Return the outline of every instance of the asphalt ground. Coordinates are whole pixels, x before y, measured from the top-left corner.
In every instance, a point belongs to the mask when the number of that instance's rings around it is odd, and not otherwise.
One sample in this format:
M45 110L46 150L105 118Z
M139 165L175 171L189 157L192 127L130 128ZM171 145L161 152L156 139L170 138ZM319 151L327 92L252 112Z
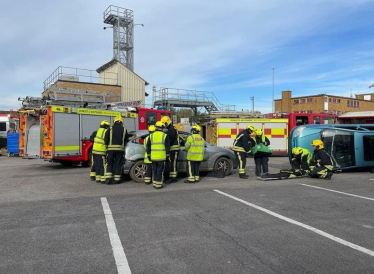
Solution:
M255 176L253 159L248 159L247 171L250 176L248 180L239 179L237 171L223 179L204 177L198 184L184 184L183 179L158 191L148 185L136 183L126 177L125 182L119 185L103 185L89 181L89 168L63 166L38 160L24 160L20 158L2 156L0 162L0 273L211 273L374 273L374 173L364 172L334 174L331 180L312 179L308 178L273 181L260 181ZM270 172L274 173L288 166L287 158L273 156L270 160Z

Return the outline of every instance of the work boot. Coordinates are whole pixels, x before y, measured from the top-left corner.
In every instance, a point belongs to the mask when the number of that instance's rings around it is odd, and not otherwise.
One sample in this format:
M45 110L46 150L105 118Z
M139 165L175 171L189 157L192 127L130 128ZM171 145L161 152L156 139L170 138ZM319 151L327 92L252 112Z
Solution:
M170 179L164 181L163 183L166 184L171 184L172 183L172 179L168 178Z
M96 180L95 176L91 176L90 179L91 181L95 181Z
M120 181L115 181L112 183L116 184L120 184L122 182Z
M171 178L171 183L176 183L177 182L177 178Z
M195 181L193 181L185 180L184 183L195 183Z
M323 178L326 180L330 180L333 174L333 172L329 171L328 171L326 176Z
M113 183L113 179L107 179L106 182L105 182L101 182L105 184L106 183L108 185L112 184Z
M250 177L246 174L239 174L239 178L243 179L247 179Z

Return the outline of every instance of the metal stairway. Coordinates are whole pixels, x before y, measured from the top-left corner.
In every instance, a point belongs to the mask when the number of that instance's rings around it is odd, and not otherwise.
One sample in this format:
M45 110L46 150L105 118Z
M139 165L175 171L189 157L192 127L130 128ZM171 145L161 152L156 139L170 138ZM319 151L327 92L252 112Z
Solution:
M213 111L230 111L235 110L235 105L229 105L221 104L215 95L211 92L198 91L194 90L189 90L170 88L163 88L163 87L158 90L153 86L153 107L162 106L168 109L171 107L178 107L191 108L195 110L195 114L197 108L202 107L209 113Z

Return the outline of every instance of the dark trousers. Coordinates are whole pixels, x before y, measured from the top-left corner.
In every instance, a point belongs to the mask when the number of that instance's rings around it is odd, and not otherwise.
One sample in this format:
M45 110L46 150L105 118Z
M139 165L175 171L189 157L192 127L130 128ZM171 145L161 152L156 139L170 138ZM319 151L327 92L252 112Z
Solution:
M121 181L121 174L124 161L124 151L108 151L107 154L107 168L106 179L110 181L114 179L114 181L118 183L119 182Z
M164 174L163 176L165 165L165 161L153 161L152 164L152 170L153 174L152 178L153 186L157 188L162 188L163 186Z
M199 169L201 162L202 161L192 161L188 160L187 163L187 171L188 181L195 182L195 181L199 181Z
M310 173L310 177L315 178L325 178L328 173L330 170L325 167L321 166L323 167L317 167L313 168L311 172Z
M146 168L144 181L146 184L150 184L152 179L152 163L146 163Z
M268 164L269 158L266 156L263 157L256 157L254 158L255 164L255 172L257 176L260 176L261 174L261 166L262 168L263 173L268 173Z
M177 178L178 173L177 168L178 164L177 162L179 154L179 150L177 151L170 151L170 166L169 177L172 178Z
M96 175L95 168L94 156L92 153L91 158L91 165L90 176L91 178L95 178Z
M105 163L106 165L105 155L93 154L94 159L94 163L95 169L94 167L96 179L97 182L105 182L106 177L105 176Z
M243 175L245 174L246 158L246 154L247 153L243 152L234 151L235 155L238 160L239 164L239 175Z

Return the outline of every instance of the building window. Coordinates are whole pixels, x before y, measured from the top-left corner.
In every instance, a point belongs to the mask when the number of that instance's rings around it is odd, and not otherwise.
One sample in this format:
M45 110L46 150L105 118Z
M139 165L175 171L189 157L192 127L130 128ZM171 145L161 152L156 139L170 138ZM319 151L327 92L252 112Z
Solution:
M357 108L359 108L359 101L357 101Z
M359 101L351 100L347 100L347 107L359 108Z
M329 98L329 103L333 102L332 101L332 98Z
M300 104L302 104L306 103L306 99L300 99Z
M341 104L339 103L341 103L341 99L337 99L337 103Z
M326 95L324 98L324 102L327 103L328 101L328 97Z
M313 99L312 101L312 98L307 98L307 103L312 103Z
M296 98L293 102L293 104L299 104L299 100L297 99Z

